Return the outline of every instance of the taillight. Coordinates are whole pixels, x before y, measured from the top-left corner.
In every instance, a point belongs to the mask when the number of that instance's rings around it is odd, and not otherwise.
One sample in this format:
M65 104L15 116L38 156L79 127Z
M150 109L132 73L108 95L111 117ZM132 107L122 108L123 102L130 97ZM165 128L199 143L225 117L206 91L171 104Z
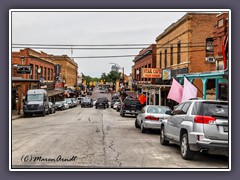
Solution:
M152 116L146 116L145 119L150 120L159 120L159 118Z
M195 116L194 119L195 124L196 123L207 124L215 124L216 118L208 116Z

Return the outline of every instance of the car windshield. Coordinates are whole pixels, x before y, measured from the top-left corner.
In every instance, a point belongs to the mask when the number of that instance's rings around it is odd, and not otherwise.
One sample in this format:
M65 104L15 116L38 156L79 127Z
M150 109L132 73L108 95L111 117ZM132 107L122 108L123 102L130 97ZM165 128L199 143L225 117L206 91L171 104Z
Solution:
M60 101L54 103L57 105L62 104L62 102L58 102Z
M171 110L169 108L165 107L151 106L147 109L147 113L160 114L164 114L167 112L165 111Z
M27 95L26 96L26 101L43 101L43 94L29 94Z
M90 99L84 99L83 102L90 102Z
M72 102L72 100L70 99L65 99L67 103L68 102Z
M201 114L205 116L220 117L228 118L228 104L226 103L211 103L207 102L209 103L202 103L201 112L202 110Z

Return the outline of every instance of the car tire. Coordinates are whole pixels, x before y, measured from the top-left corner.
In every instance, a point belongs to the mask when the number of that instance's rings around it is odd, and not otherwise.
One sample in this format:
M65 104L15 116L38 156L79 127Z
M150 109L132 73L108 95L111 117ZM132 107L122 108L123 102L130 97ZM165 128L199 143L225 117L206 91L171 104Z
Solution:
M95 109L97 109L97 106L95 106Z
M63 107L61 107L61 111L63 111Z
M45 108L42 113L43 118L45 115Z
M165 130L163 125L160 130L160 144L164 145L168 145L169 143L168 139L167 141L165 135Z
M29 115L27 113L23 113L23 116L26 117Z
M146 127L145 129L143 123L141 123L140 130L141 128L141 133L145 133L146 131Z
M137 119L135 119L135 126L136 128L140 128L139 124L137 123Z
M180 145L181 149L181 155L183 159L188 160L192 160L194 156L194 152L190 150L189 145L188 137L187 133L184 133L181 137Z

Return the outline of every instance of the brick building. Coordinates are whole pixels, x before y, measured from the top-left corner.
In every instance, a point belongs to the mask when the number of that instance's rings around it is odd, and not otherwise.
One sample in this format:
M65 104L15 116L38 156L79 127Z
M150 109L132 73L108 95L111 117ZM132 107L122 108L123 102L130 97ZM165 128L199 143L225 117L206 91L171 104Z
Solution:
M137 56L133 59L134 64L132 67L132 75L134 80L138 82L138 84L153 84L155 83L155 79L145 78L142 75L142 68L156 68L156 44L153 44L151 45L145 49L142 49Z
M65 86L71 87L72 86L77 85L77 80L78 68L78 64L72 59L66 55L59 56L51 55L51 60L56 64L60 64L61 66L61 76L65 82Z
M215 69L214 55L213 38L213 27L216 21L216 13L188 13L181 18L181 19L174 23L170 26L161 34L156 38L157 50L156 49L157 58L156 63L156 67L162 69L162 78L159 80L160 84L171 84L172 77L176 77L177 74L181 74L214 71ZM193 82L197 88L201 90L203 87L202 81L197 79ZM208 84L208 88L211 89L215 85L214 81L209 80ZM203 96L199 91L197 96Z
M222 13L216 16L216 22L214 26L213 34L214 50L214 57L216 61L216 70L223 70L227 68L226 66L224 69L223 51L225 50L222 48L228 46L229 25L228 21L229 15L228 13ZM229 52L224 52L227 53Z

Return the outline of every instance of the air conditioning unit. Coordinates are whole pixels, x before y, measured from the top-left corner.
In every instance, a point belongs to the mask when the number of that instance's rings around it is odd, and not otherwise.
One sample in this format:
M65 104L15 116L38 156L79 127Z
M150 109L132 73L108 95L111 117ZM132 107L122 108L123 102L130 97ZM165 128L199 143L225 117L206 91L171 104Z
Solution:
M206 61L209 62L215 62L215 58L213 57L206 57Z

